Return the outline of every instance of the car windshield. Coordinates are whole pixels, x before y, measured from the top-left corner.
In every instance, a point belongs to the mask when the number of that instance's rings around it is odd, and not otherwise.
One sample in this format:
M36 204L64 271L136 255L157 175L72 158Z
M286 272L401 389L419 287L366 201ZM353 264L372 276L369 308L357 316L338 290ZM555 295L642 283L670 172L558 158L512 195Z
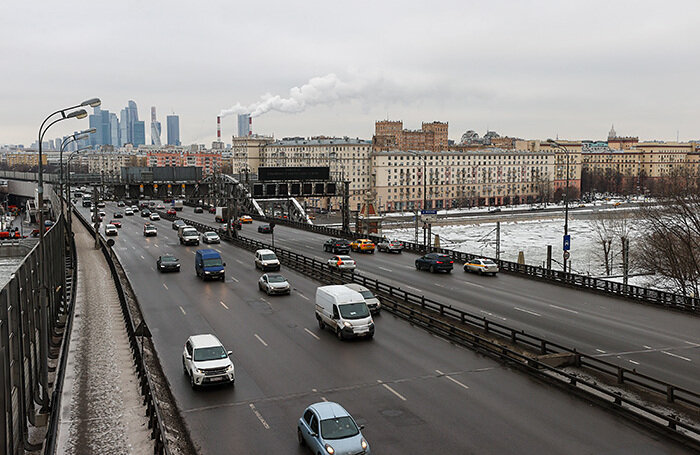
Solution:
M221 258L212 258L208 259L204 259L202 264L206 267L218 267L222 266L222 262Z
M193 228L188 228L190 229L184 229L183 231L183 235L198 235L197 230Z
M172 256L162 256L161 258L161 262L166 263L171 263L178 262L178 259Z
M349 262L353 261L351 257L347 256L337 256L337 258L344 262Z
M351 437L358 434L359 430L352 418L348 416L340 417L320 421L321 427L321 434L324 439L341 439Z
M484 265L496 265L493 261L489 260L484 260L482 261Z
M275 254L262 254L261 256L262 260L276 260L277 258Z
M279 283L286 282L286 279L281 275L268 275L268 281L271 283Z
M360 291L361 295L366 299L373 299L376 297L371 293L373 292L366 290L368 291Z
M222 346L212 346L214 347L199 348L194 350L194 361L207 361L214 360L223 359L227 357L227 353Z
M215 238L213 237L218 237L218 234L217 234L213 232L209 232L205 233L205 236L208 237Z
M369 316L369 311L367 305L363 302L361 303L355 303L340 305L339 308L341 316L345 319L360 319Z

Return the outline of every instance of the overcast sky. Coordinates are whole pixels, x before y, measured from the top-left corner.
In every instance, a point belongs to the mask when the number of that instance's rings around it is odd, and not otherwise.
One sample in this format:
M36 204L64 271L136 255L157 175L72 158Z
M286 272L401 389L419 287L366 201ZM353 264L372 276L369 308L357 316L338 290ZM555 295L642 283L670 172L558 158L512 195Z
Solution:
M133 98L150 134L150 106L156 106L165 134L165 116L173 112L179 114L182 143L211 143L216 133L216 115L237 105L266 111L252 120L254 133L282 136L343 135L371 139L376 119L403 120L405 129L420 129L420 121L449 121L449 138L457 140L470 128L483 135L488 128L504 135L526 138L605 139L612 123L619 134L659 140L700 139L700 26L700 1L596 1L377 1L238 1L124 0L118 1L38 0L1 2L0 17L0 144L31 144L45 115L93 96L102 98L102 108L118 113ZM47 139L88 127L87 119L65 121L51 128ZM235 114L222 119L225 142L236 132Z

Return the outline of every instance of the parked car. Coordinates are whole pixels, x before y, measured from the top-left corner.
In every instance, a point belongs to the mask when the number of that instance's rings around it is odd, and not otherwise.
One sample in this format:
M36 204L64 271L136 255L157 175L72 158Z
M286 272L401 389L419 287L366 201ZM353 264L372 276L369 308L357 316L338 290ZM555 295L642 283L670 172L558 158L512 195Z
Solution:
M133 210L130 208L126 208L124 212L126 216L133 216L134 214Z
M362 337L373 338L375 326L369 310L365 301L361 294L342 285L331 285L317 287L315 302L315 315L321 329L328 327L341 340L354 337Z
M117 220L113 219L111 221L110 219L110 224L114 225L117 229L120 229L122 226L121 222Z
M465 272L475 272L479 274L489 273L494 276L498 273L499 269L496 263L489 259L477 258L471 260L464 264L463 268Z
M118 212L113 212L113 217L116 218L122 218L123 216L123 214L121 212L117 211Z
M265 291L267 295L276 294L290 294L290 286L288 282L285 277L279 274L265 274L260 277L258 284L260 290Z
M345 270L353 270L356 268L356 264L354 260L350 256L344 255L337 255L327 260L328 266L334 268Z
M172 229L175 230L179 230L180 227L187 226L186 222L182 220L179 219L172 222Z
M404 247L403 243L397 240L391 240L385 239L377 244L377 250L381 252L382 251L392 253L396 252L397 253L401 253Z
M150 220L153 221L157 221L161 219L160 215L157 213L156 212L152 212L150 215Z
M157 236L157 230L156 226L155 226L150 223L146 223L144 226L143 231L143 235L148 237L149 236Z
M156 266L159 272L167 272L171 271L178 272L180 271L180 265L179 261L175 256L168 254L160 256L157 261Z
M201 239L203 243L209 244L216 243L216 244L220 243L220 238L219 236L216 232L210 231L203 233Z
M208 334L190 336L185 344L182 356L182 361L184 374L188 376L193 389L199 386L224 383L235 384L235 375L233 362L230 359L232 352L225 349L223 345L214 335Z
M345 239L339 239L331 238L324 243L323 247L325 252L330 252L336 254L348 254L350 251L350 242Z
M255 265L256 269L261 269L262 271L271 270L280 270L281 265L277 257L274 252L268 249L260 249L255 252Z
M241 224L242 223L247 224L251 224L253 221L251 217L246 215L244 215L240 217Z
M194 207L194 213L203 213L203 208L201 206L198 206Z
M381 306L380 300L366 287L357 283L349 283L344 286L361 294L363 297L369 309L372 314L380 314Z
M371 240L367 239L357 239L350 243L351 250L355 251L364 252L372 254L375 250L375 245Z
M259 233L272 233L272 227L268 224L264 224L266 225L259 225L257 229Z
M104 229L105 231L105 235L108 236L114 236L118 235L118 231L116 227L112 224L106 224Z
M363 426L358 426L352 416L338 403L325 401L310 405L304 412L297 425L297 433L299 445L307 445L314 454L355 454L370 455L370 446L361 433Z
M219 252L213 249L200 249L196 251L195 258L195 269L197 277L198 277L204 280L209 279L220 279L221 281L225 281L225 265Z
M449 255L438 253L429 253L415 260L415 266L417 270L429 270L430 272L445 271L449 273L453 270L453 261Z

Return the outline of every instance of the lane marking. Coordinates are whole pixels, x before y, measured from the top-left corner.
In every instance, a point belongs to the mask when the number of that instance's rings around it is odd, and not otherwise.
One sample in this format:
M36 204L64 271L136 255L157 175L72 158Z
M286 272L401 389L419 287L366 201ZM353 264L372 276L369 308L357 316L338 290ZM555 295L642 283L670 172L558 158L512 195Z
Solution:
M439 370L435 370L438 374L448 379L454 383L464 388L464 389L468 389L470 388L466 385L448 375L444 373L443 373Z
M298 295L304 299L308 301L310 301L310 299L302 294L299 293Z
M629 360L629 362L635 364L635 365L639 365L640 363L633 360Z
M220 303L224 308L228 310L230 308L222 301L220 301Z
M321 396L320 399L321 397L322 401L327 402L328 400L327 401L326 397Z
M685 357L665 351L662 350L661 352L667 355L674 357L679 358L686 361L691 362L693 361L689 358Z
M154 248L155 246L156 248L160 246L158 244L154 244Z
M260 413L252 403L250 403L249 406L252 411L261 423L266 430L269 430L270 428L269 424L267 423Z
M433 283L434 286L445 288L443 287L446 287L442 285L437 283Z
M183 314L184 315L186 315L186 313L183 307L181 306L179 306L179 308Z
M389 272L394 272L392 271L394 270L390 269L384 267L378 266L379 269Z
M383 383L381 380L377 380L382 386L395 395L400 399L403 401L407 401L407 399L400 394L395 390L388 385Z
M645 345L642 346L646 349L653 349L652 347Z
M700 344L694 343L689 341L685 341L684 339L684 343L686 343L692 346L699 347L700 347Z
M152 266L151 268L153 272L154 271L155 273L155 270Z
M267 347L268 345L258 334L254 334L254 335L263 345Z
M516 310L530 314L535 316L540 317L541 315L535 312L517 307L512 307Z
M244 265L244 263L238 259L234 259L235 261L242 265Z
M405 285L405 287L421 292L422 292L422 290L418 288L408 285Z
M163 282L163 286L167 291L168 289L168 288L166 284L164 283Z
M504 321L507 320L506 318L499 316L484 310L481 310L481 313L487 314L487 315L504 320Z
M472 283L467 281L463 281L463 283L468 285L480 288L484 288L486 287L475 283Z
M320 338L315 334L307 328L304 328L305 331L310 335L318 340L320 340Z
M221 254L223 254L221 250L217 248L214 249Z
M577 311L566 308L551 304L549 304L550 307L558 309L564 311L570 312L575 314L579 314L579 312Z
M605 351L600 349L596 349L597 352L605 354L607 352Z
M144 260L145 259L143 255L140 255L141 259Z
M267 304L270 305L270 304L266 299L261 297L260 299Z
M239 280L232 276L231 279L231 280L235 282L239 282Z

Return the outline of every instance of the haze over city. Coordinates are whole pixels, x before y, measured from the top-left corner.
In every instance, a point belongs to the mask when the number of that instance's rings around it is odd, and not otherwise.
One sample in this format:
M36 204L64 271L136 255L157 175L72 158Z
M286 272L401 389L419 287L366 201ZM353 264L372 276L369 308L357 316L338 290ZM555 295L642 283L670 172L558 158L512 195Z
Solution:
M116 6L71 0L62 2L14 3L0 14L0 46L4 70L0 91L4 107L0 113L0 143L31 145L42 119L54 110L96 95L102 99L102 108L117 112L132 98L139 106L139 116L149 122L149 106L157 106L161 123L171 113L179 114L182 144L211 142L216 136L216 116L254 107L253 132L277 137L323 135L371 137L376 119L403 120L407 128L418 128L421 121L441 120L450 123L450 139L457 140L469 128L484 133L487 129L521 138L604 138L612 123L620 134L655 140L698 139L696 107L700 102L700 94L692 89L699 69L700 33L695 23L700 7L696 1L541 2L470 2L398 3L355 2L341 10L334 4L312 0L301 5L287 2L205 3L125 1ZM223 116L223 139L228 142L236 132L235 115ZM51 130L55 138L81 128L67 121Z

